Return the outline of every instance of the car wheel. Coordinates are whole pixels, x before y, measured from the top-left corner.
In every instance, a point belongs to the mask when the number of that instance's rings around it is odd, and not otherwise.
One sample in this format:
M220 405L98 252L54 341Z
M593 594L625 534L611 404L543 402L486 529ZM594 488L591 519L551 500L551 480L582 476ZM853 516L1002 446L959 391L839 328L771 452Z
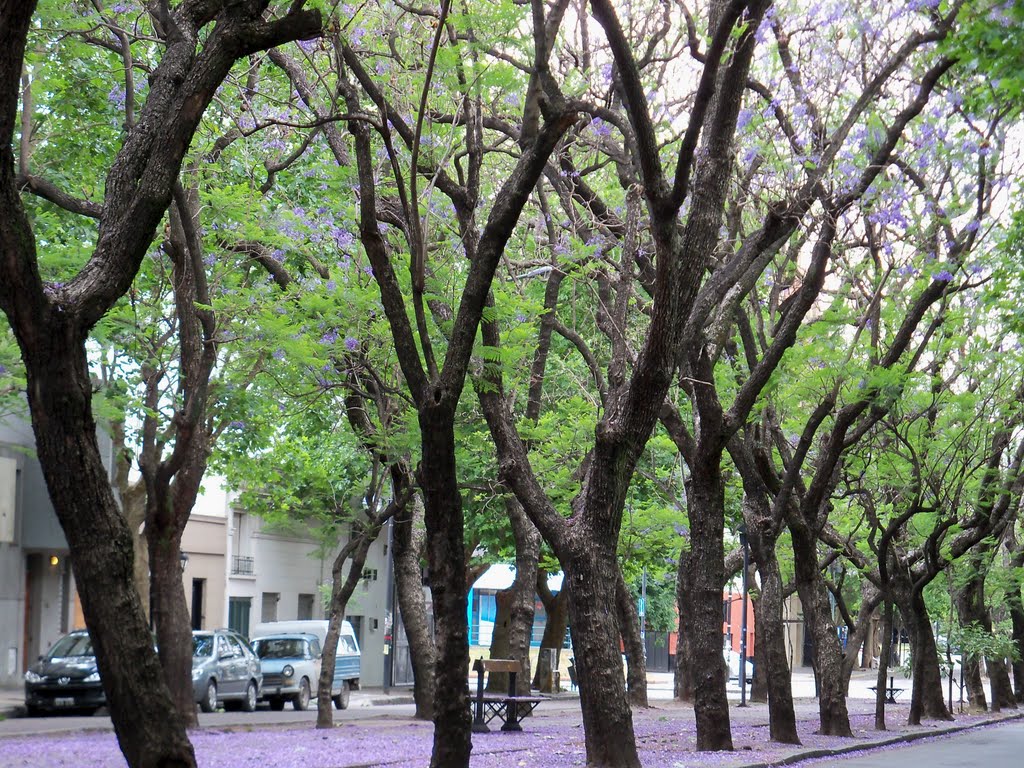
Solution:
M257 689L255 681L250 680L246 688L245 697L241 703L241 709L246 712L251 712L255 711L257 702Z
M300 711L307 711L310 700L310 685L308 679L303 678L300 682L299 691L293 698L292 703L295 710Z
M210 713L216 711L218 704L218 699L217 686L215 681L211 679L208 683L205 694L199 703L201 710L205 713Z
M268 700L269 704L271 710L276 711L282 711L285 705L285 701L279 697L275 697Z
M343 681L341 687L341 692L337 695L333 697L333 701L336 708L340 710L348 709L350 697L350 689L348 681Z

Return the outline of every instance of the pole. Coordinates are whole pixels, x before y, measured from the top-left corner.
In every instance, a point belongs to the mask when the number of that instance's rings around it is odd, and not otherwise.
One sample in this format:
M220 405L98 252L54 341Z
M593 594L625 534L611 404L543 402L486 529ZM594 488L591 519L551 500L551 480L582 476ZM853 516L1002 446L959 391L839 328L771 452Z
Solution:
M741 696L740 707L746 707L746 675L747 645L747 611L749 556L747 533L745 525L741 525L739 529L740 541L743 551L742 594L742 604L739 672Z
M393 675L394 639L396 630L394 588L395 580L393 546L393 517L388 520L387 550L388 560L385 605L385 631L383 652L384 656L382 689L384 695L389 695L389 687L393 685Z
M646 614L647 580L646 566L642 571L641 593L639 611L641 645L642 645L645 661L646 659L646 643L645 628L646 622L645 618Z

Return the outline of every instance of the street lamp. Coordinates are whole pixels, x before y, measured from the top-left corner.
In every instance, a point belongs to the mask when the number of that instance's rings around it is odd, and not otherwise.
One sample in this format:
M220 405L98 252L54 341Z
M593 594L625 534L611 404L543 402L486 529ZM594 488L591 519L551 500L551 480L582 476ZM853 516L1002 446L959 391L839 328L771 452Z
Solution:
M189 559L189 555L182 551L179 555L179 559L181 571L183 574Z
M749 551L746 524L741 524L738 530L740 542L743 549L742 594L740 656L739 672L741 696L740 707L746 707L746 671L747 649L747 610L748 588Z

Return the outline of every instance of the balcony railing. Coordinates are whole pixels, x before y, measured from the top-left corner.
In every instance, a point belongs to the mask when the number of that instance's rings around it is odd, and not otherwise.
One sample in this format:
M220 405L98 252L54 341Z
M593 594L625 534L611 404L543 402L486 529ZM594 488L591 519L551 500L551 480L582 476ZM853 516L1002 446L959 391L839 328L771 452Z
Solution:
M254 575L254 558L247 556L233 556L232 561L232 575L250 576Z

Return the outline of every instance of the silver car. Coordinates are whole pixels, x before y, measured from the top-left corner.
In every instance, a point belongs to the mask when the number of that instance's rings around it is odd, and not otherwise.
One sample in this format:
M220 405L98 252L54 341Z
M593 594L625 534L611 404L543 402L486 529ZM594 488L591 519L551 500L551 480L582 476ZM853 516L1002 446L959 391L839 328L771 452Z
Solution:
M192 677L195 698L203 712L213 712L222 701L248 712L255 710L262 683L262 675L259 660L246 640L240 635L231 630L220 629L208 631L193 631L193 660Z

